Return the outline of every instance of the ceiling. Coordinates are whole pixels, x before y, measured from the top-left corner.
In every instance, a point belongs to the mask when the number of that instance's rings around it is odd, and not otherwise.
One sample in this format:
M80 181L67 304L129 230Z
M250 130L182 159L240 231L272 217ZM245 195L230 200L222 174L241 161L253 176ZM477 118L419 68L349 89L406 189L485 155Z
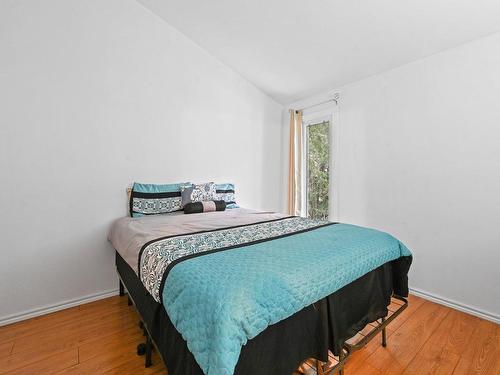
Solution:
M500 0L266 0L137 0L276 100L284 104L367 77L489 34L500 30Z

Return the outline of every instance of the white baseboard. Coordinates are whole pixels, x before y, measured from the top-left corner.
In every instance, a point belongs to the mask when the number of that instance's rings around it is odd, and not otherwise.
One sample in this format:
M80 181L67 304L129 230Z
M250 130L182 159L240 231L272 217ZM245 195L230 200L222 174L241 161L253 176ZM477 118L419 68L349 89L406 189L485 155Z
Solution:
M490 321L495 323L500 324L500 316L493 313L487 312L455 301L415 288L410 288L410 293L414 295L433 302L455 309Z
M118 289L113 289L69 300L64 301L56 304L50 305L35 309L29 310L19 313L2 317L0 317L0 326L2 326L28 319L47 314L65 309L87 303L117 295L119 293Z

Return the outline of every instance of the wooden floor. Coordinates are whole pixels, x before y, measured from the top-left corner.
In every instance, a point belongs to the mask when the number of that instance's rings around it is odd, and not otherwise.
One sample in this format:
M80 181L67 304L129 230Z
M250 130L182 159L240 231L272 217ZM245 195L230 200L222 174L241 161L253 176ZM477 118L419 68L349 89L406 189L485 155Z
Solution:
M137 324L138 319L133 307L127 306L127 297L113 297L0 328L0 374L165 374L166 370L157 354L153 355L153 367L144 369L144 358L136 355L136 345L144 340ZM377 337L364 348L350 357L346 366L346 375L357 374L453 374L460 375L485 374L500 375L500 326L411 295L409 307L388 327L388 347L383 349Z

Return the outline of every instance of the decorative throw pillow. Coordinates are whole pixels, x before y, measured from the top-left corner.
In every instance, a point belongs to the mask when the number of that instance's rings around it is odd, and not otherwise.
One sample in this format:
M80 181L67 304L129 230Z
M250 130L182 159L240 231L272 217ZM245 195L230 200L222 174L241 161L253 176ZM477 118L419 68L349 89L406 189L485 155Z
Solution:
M181 188L182 203L182 207L189 203L193 202L197 202L214 200L216 192L215 184L212 182L208 183L200 184L194 184L183 186Z
M224 184L216 184L216 198L214 199L220 200L224 200L226 203L226 208L228 209L235 208L239 208L240 207L236 204L235 197L235 191L234 184L230 183L226 183Z
M226 208L226 203L221 200L219 201L207 201L195 202L187 203L184 207L184 213L186 214L199 213L219 211L224 211Z
M191 183L181 183L157 185L158 184L150 184L134 183L130 195L129 205L131 217L139 217L145 215L151 215L168 213L181 210L182 209L181 205L182 201L181 194L181 187Z

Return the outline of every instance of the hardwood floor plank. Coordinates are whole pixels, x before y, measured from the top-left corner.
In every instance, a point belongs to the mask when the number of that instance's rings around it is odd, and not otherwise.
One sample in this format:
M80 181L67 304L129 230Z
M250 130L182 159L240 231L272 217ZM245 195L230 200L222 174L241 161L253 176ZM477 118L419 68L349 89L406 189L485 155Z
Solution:
M147 374L161 374L168 375L164 365L161 361L160 357L153 352L152 360L153 364L151 367L147 368L144 367L144 357L136 357L112 369L105 372L104 374L109 375L124 375Z
M384 374L401 374L406 368L411 361L421 349L432 334L451 310L447 308L430 302L425 301L421 307L392 335L386 348L380 347L369 356L366 360L367 363L378 369Z
M32 374L40 375L53 374L60 370L74 366L78 363L78 348L74 348L69 350L54 353L39 360L28 363L20 364L20 367L13 368L6 372L2 367L2 373L6 374L25 375L34 375Z
M79 336L79 341L83 342L87 340L106 336L107 335L125 330L132 326L137 327L138 319L137 315L128 315L126 316L118 317L113 320L108 320L100 322L96 322L85 327L80 327Z
M402 312L400 316L392 322L390 326L391 330L395 331L406 322L409 317L417 310L422 306L425 300L419 297L410 294L408 298L408 307Z
M0 342L11 341L17 338L32 334L37 331L43 329L47 329L47 327L54 327L54 328L70 319L74 319L79 316L78 307L75 307L27 320L1 327L0 328Z
M0 345L0 358L7 356L11 354L13 348L14 342L12 341L13 342L8 342L1 344Z
M455 375L470 375L489 374L500 375L500 325L485 320L481 320L478 325L468 343L463 355L453 373Z
M381 375L382 373L381 371L366 362L363 362L355 371L346 369L344 372L347 374L353 374L372 375Z
M132 311L125 311L108 314L102 317L93 317L89 319L76 320L70 324L66 324L53 329L43 329L39 331L35 331L28 335L24 335L14 341L15 343L13 353L37 351L41 348L68 348L77 346L79 342L82 342L90 338L102 337L106 335L121 331L137 323L137 318Z
M62 348L52 347L49 345L41 347L36 351L31 351L18 353L7 356L0 359L0 374L8 373L10 371L14 371L15 369L23 367L29 364L35 363L41 361L72 349L77 350L77 346L70 348Z
M135 349L138 344L144 341L144 336L137 327L131 327L130 329L124 332L118 332L101 339L89 340L79 346L80 364L104 352L112 352L119 351L123 348L128 348L126 350Z
M403 374L407 375L412 374L452 374L460 359L462 354L467 346L469 340L480 321L480 319L453 309L446 317L441 324L410 363Z
M118 367L124 366L127 363L132 362L136 363L136 368L140 370L140 373L147 373L148 369L144 368L144 356L137 356L136 351L136 345L127 345L126 344L113 348L115 350L108 351L104 351L73 367L67 368L57 374L103 374L110 371ZM161 365L161 362L157 358L154 363L156 366Z

